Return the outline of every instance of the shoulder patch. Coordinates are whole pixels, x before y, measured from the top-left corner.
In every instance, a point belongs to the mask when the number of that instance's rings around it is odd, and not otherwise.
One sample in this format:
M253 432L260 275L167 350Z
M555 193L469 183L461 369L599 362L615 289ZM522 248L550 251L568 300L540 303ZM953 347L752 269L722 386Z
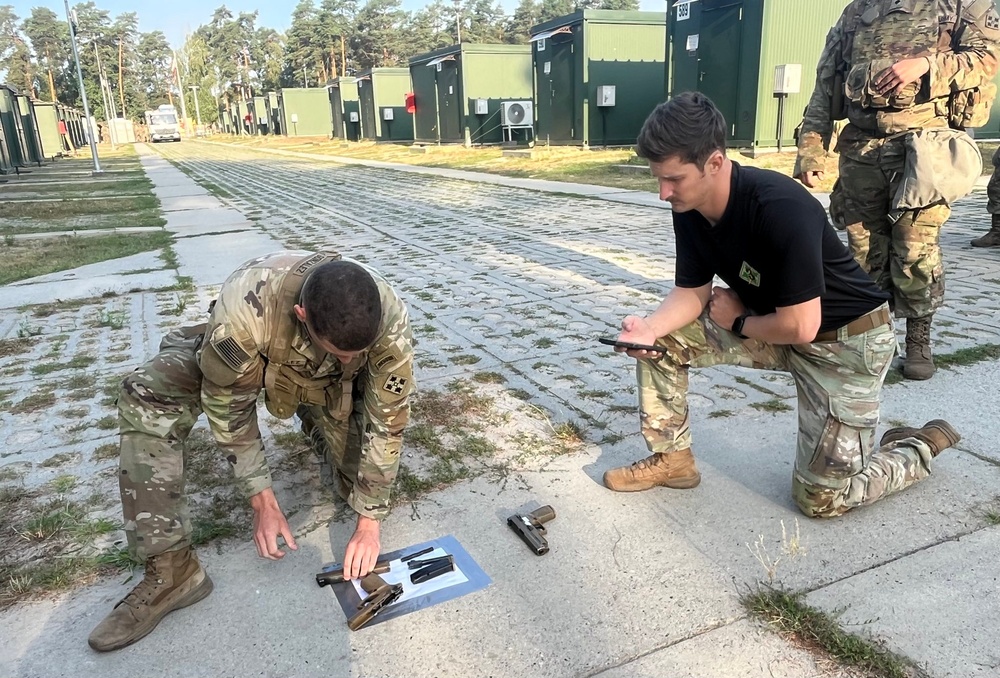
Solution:
M236 339L231 336L226 336L218 340L212 341L211 345L222 360L230 367L238 372L251 360L251 356L247 353Z
M402 360L402 356L398 349L394 346L376 356L373 356L369 361L372 367L373 371L377 372L382 370L389 365Z
M401 395L405 392L409 379L400 375L392 374L387 377L383 385L383 390L394 395Z

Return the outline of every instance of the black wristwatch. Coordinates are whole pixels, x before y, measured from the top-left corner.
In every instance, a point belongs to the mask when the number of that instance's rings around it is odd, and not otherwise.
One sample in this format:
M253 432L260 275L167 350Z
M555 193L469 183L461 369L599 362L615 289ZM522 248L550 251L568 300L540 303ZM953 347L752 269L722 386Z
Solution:
M750 314L743 314L736 318L733 322L731 329L731 331L737 335L741 339L748 339L748 337L742 333L743 328L745 321Z

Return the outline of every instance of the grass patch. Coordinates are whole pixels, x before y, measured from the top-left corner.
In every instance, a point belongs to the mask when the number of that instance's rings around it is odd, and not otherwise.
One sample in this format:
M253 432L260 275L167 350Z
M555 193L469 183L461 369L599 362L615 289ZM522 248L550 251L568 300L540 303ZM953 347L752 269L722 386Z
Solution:
M98 429L105 430L111 430L118 427L118 420L116 416L109 415L98 420L95 425Z
M73 390L82 389L87 389L93 387L96 383L96 376L89 374L84 373L80 374L76 374L64 380L62 384L65 388Z
M56 362L44 363L33 366L30 371L34 374L38 375L42 375L67 369L84 369L93 364L97 359L92 356L82 355L75 357L69 361L62 363Z
M29 352L36 342L31 341L28 337L14 338L0 340L0 357L8 357L16 355L20 355Z
M74 453L65 452L56 454L41 462L40 466L47 468L52 468L62 466L70 462L74 459Z
M33 412L54 406L56 402L56 398L53 392L36 393L28 396L17 403L9 410L13 414L21 414Z
M91 457L93 461L105 461L117 458L119 455L119 445L116 443L108 443L100 446L95 449Z
M935 365L940 368L951 367L966 366L989 360L995 360L1000 358L1000 344L985 344L977 346L962 349L949 353L935 355L934 358Z
M770 400L758 403L752 403L750 406L760 411L776 414L782 412L792 411L794 409L783 401L776 398Z
M500 374L495 372L479 372L472 376L473 380L479 383L486 383L497 384L506 382L506 378ZM0 399L4 396L0 395Z
M462 354L449 357L449 361L457 365L468 365L475 364L481 361L481 357L467 354Z
M172 234L165 232L104 235L92 237L78 237L64 236L34 240L20 241L0 248L5 264L0 270L0 285L81 266L162 248L172 242Z
M780 632L794 636L806 645L823 649L843 666L862 670L872 678L910 678L916 668L909 661L866 639L846 632L839 627L834 617L802 603L802 595L766 587L761 587L742 597L741 602L750 614Z
M732 410L721 409L719 410L715 410L709 413L709 418L722 418L731 417L735 414Z

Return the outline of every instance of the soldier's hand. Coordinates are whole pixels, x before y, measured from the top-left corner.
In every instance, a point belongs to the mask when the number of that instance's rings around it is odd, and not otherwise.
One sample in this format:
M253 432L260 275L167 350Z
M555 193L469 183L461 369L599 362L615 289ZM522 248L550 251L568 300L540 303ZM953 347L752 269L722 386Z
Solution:
M253 539L260 557L273 560L277 560L285 556L285 552L279 547L277 539L280 536L288 547L293 550L297 550L297 546L288 523L279 506L271 488L268 488L250 498L251 505L254 511L254 530Z
M709 302L709 317L717 324L727 330L731 328L736 318L745 313L745 307L737 294L731 289L717 286L712 288L712 293Z
M622 322L622 331L617 341L653 346L658 338L645 319L637 316L627 316ZM665 354L660 352L641 350L631 350L615 347L616 352L623 352L631 357L639 359L661 358Z
M346 579L358 579L370 573L376 564L380 551L380 523L376 520L359 515L357 527L347 546L344 561L344 571Z
M874 85L878 92L883 95L887 95L901 92L903 88L919 79L930 70L930 61L925 57L918 57L900 61L876 75Z
M809 188L816 188L823 180L825 172L821 171L810 171L806 172L803 172L796 177L800 180L803 185Z

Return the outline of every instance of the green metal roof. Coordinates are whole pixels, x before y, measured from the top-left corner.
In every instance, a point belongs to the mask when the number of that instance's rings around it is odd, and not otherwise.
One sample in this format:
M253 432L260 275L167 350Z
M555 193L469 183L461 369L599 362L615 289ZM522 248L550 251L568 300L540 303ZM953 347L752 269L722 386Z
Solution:
M603 10L579 10L571 14L555 18L532 27L530 31L532 35L566 26L570 26L585 22L631 24L666 24L666 12L640 11Z
M462 43L461 44L445 47L412 57L408 62L410 66L417 65L441 57L462 53L497 54L523 54L531 52L531 45L489 44Z

